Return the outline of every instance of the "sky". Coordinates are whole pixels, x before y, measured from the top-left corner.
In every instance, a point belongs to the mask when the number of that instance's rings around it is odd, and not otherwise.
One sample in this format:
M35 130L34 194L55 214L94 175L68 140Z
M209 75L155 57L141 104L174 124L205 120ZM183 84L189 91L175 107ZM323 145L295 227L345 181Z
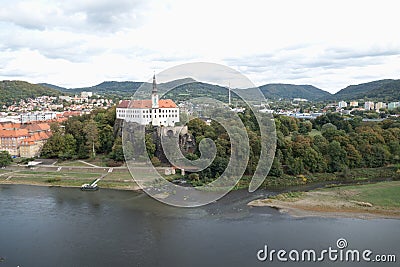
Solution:
M0 80L22 80L34 83L44 82L70 88L90 86L106 81L148 81L154 74L183 63L206 62L222 64L242 73L258 86L269 83L311 84L333 93L349 85L387 78L400 79L400 45L398 1L358 1L328 0L324 1L300 0L259 1L249 0L226 1L208 0L197 1L185 0L48 0L1 0L0 19Z

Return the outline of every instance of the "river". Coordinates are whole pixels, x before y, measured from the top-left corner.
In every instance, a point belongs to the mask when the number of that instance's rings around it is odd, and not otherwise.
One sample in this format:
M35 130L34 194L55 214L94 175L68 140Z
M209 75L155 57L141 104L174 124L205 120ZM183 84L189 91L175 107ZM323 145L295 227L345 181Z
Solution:
M170 207L153 200L143 193L102 189L96 192L83 192L75 188L42 187L21 185L0 185L0 267L7 266L153 266L358 266L399 266L400 256L400 220L382 219L367 220L343 218L294 218L267 207L248 207L246 204L253 199L267 195L267 191L259 191L252 194L242 191L235 191L213 204L198 208L187 209ZM376 254L394 254L397 258L397 263L356 263L323 261L314 263L299 262L259 261L256 253L266 245L271 249L300 250L309 249L322 250L330 246L336 248L336 241L340 238L346 238L349 248L361 250L369 249Z

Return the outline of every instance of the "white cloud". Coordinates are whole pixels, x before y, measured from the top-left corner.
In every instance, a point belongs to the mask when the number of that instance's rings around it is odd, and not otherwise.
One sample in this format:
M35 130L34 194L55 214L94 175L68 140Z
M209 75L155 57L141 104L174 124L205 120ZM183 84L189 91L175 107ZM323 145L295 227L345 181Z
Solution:
M6 0L0 12L0 57L1 62L0 79L13 77L34 82L50 82L58 85L85 86L105 80L147 80L154 70L159 71L177 64L198 61L207 61L226 64L242 72L257 84L263 84L271 82L309 83L334 92L350 83L358 83L383 78L398 78L400 67L399 61L400 41L397 28L400 20L397 14L397 1L318 1L314 0L294 1L222 1L134 0L46 1Z

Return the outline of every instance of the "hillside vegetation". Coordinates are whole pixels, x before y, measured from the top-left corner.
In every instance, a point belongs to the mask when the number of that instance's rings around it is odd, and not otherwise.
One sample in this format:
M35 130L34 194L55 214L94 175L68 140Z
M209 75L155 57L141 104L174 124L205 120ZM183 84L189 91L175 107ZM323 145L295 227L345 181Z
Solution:
M21 100L22 99L33 98L45 95L52 96L57 96L61 94L59 91L41 85L33 84L23 81L15 81L5 80L0 82L0 105L10 105Z
M400 99L400 80L395 80L388 79L384 80L381 80L364 83L357 85L351 85L341 90L327 99L338 100L353 100L362 99L366 100L368 99L372 100L391 101L395 101Z
M326 97L331 96L331 94L314 86L310 85L303 85L281 84L267 84L259 87L266 98L278 99L281 98L288 99L299 98L303 98L309 100L315 100Z

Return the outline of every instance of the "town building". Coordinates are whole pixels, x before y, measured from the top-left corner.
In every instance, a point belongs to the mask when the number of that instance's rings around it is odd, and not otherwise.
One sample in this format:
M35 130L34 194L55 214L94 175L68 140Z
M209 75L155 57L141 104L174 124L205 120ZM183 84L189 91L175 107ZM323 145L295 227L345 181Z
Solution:
M0 150L8 152L11 156L16 157L23 157L30 158L39 156L41 149L46 141L51 137L50 127L48 123L31 123L27 124L15 123L0 123Z
M93 96L93 93L92 92L88 92L85 91L81 92L81 98L89 98Z
M358 101L351 101L350 103L350 107L358 107Z
M179 109L172 99L159 99L155 75L154 74L153 79L152 92L151 99L141 100L123 100L117 105L116 112L116 119L122 119L128 122L135 122L142 125L165 126L175 126L176 123L179 122Z
M386 103L381 102L377 102L375 105L376 112L377 111L379 111L381 109L385 109L387 107Z
M388 109L391 110L395 109L396 108L400 107L400 102L392 102L388 104Z
M308 102L308 100L303 98L293 98L293 102Z
M374 106L374 102L372 102L368 101L364 103L364 109L367 110L373 110L375 105Z
M338 103L338 107L340 108L344 108L347 107L347 102L343 101L341 101Z
M37 113L28 113L20 114L20 122L23 123L33 122L40 121L54 120L57 116L55 112L41 112Z

